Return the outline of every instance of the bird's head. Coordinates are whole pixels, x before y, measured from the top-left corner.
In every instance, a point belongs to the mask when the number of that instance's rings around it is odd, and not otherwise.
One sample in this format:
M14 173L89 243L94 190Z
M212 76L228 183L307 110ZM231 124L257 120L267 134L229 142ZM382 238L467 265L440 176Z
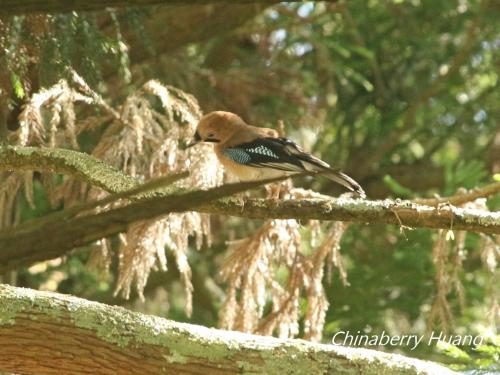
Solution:
M215 111L203 116L199 122L192 142L187 146L190 147L202 142L223 143L227 140L240 128L246 125L244 121L237 115L229 112L219 111Z

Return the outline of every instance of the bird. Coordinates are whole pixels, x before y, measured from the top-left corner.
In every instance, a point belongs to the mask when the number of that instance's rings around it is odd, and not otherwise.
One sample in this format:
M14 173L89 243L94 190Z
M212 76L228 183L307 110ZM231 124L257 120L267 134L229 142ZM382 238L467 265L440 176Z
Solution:
M203 116L198 123L193 139L186 147L191 147L202 142L213 143L216 156L228 173L234 175L241 181L259 180L297 174L323 175L365 199L366 195L362 187L353 179L339 170L333 168L326 162L302 150L300 146L291 140L280 136L276 130L270 128L256 127L248 124L239 116L233 113L224 111L214 111Z

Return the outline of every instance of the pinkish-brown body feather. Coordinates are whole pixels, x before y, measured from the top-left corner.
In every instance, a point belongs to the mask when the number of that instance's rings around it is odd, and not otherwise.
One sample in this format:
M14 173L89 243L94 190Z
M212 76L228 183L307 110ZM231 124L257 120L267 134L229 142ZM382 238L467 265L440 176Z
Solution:
M214 150L219 160L227 171L241 180L254 180L270 178L306 172L315 175L320 174L340 184L364 197L365 193L359 184L351 178L338 170L331 168L329 164L303 151L293 142L284 138L279 138L279 133L275 129L255 127L245 123L240 117L233 113L221 111L215 111L204 116L198 125L195 137L196 141L215 142ZM238 146L253 144L252 150L244 150Z
M277 171L270 172L263 169L246 166L238 163L224 156L222 152L223 149L233 147L239 144L250 142L260 137L278 137L278 133L275 129L257 127L246 124L239 116L228 112L217 111L204 116L199 125L198 130L203 138L211 134L216 134L220 141L214 145L214 150L219 160L226 170L237 177L242 181L276 177L284 174Z

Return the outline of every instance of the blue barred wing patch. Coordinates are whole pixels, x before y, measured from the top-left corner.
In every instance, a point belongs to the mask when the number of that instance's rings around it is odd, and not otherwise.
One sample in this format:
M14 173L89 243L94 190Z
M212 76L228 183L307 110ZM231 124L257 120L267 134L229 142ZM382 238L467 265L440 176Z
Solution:
M230 148L222 150L222 153L228 158L240 164L247 164L251 159L250 155L244 150L237 148Z
M279 160L278 155L269 148L264 145L251 145L255 147L239 147L224 149L222 152L225 156L234 161L240 164L253 164L257 160L261 161L266 161L270 159ZM263 157L266 160L262 160Z

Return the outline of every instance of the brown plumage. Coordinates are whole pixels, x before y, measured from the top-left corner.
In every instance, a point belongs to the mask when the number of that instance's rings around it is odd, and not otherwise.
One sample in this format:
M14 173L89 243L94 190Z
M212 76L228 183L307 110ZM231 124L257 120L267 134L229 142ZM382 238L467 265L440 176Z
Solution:
M211 142L215 144L214 150L220 161L229 173L236 175L241 180L254 180L303 173L314 175L320 174L340 184L364 197L365 193L359 184L351 178L338 170L332 168L325 162L304 151L295 143L285 138L280 138L278 134L274 129L257 127L246 124L238 115L228 112L216 111L203 116L198 125L192 145L201 142Z

